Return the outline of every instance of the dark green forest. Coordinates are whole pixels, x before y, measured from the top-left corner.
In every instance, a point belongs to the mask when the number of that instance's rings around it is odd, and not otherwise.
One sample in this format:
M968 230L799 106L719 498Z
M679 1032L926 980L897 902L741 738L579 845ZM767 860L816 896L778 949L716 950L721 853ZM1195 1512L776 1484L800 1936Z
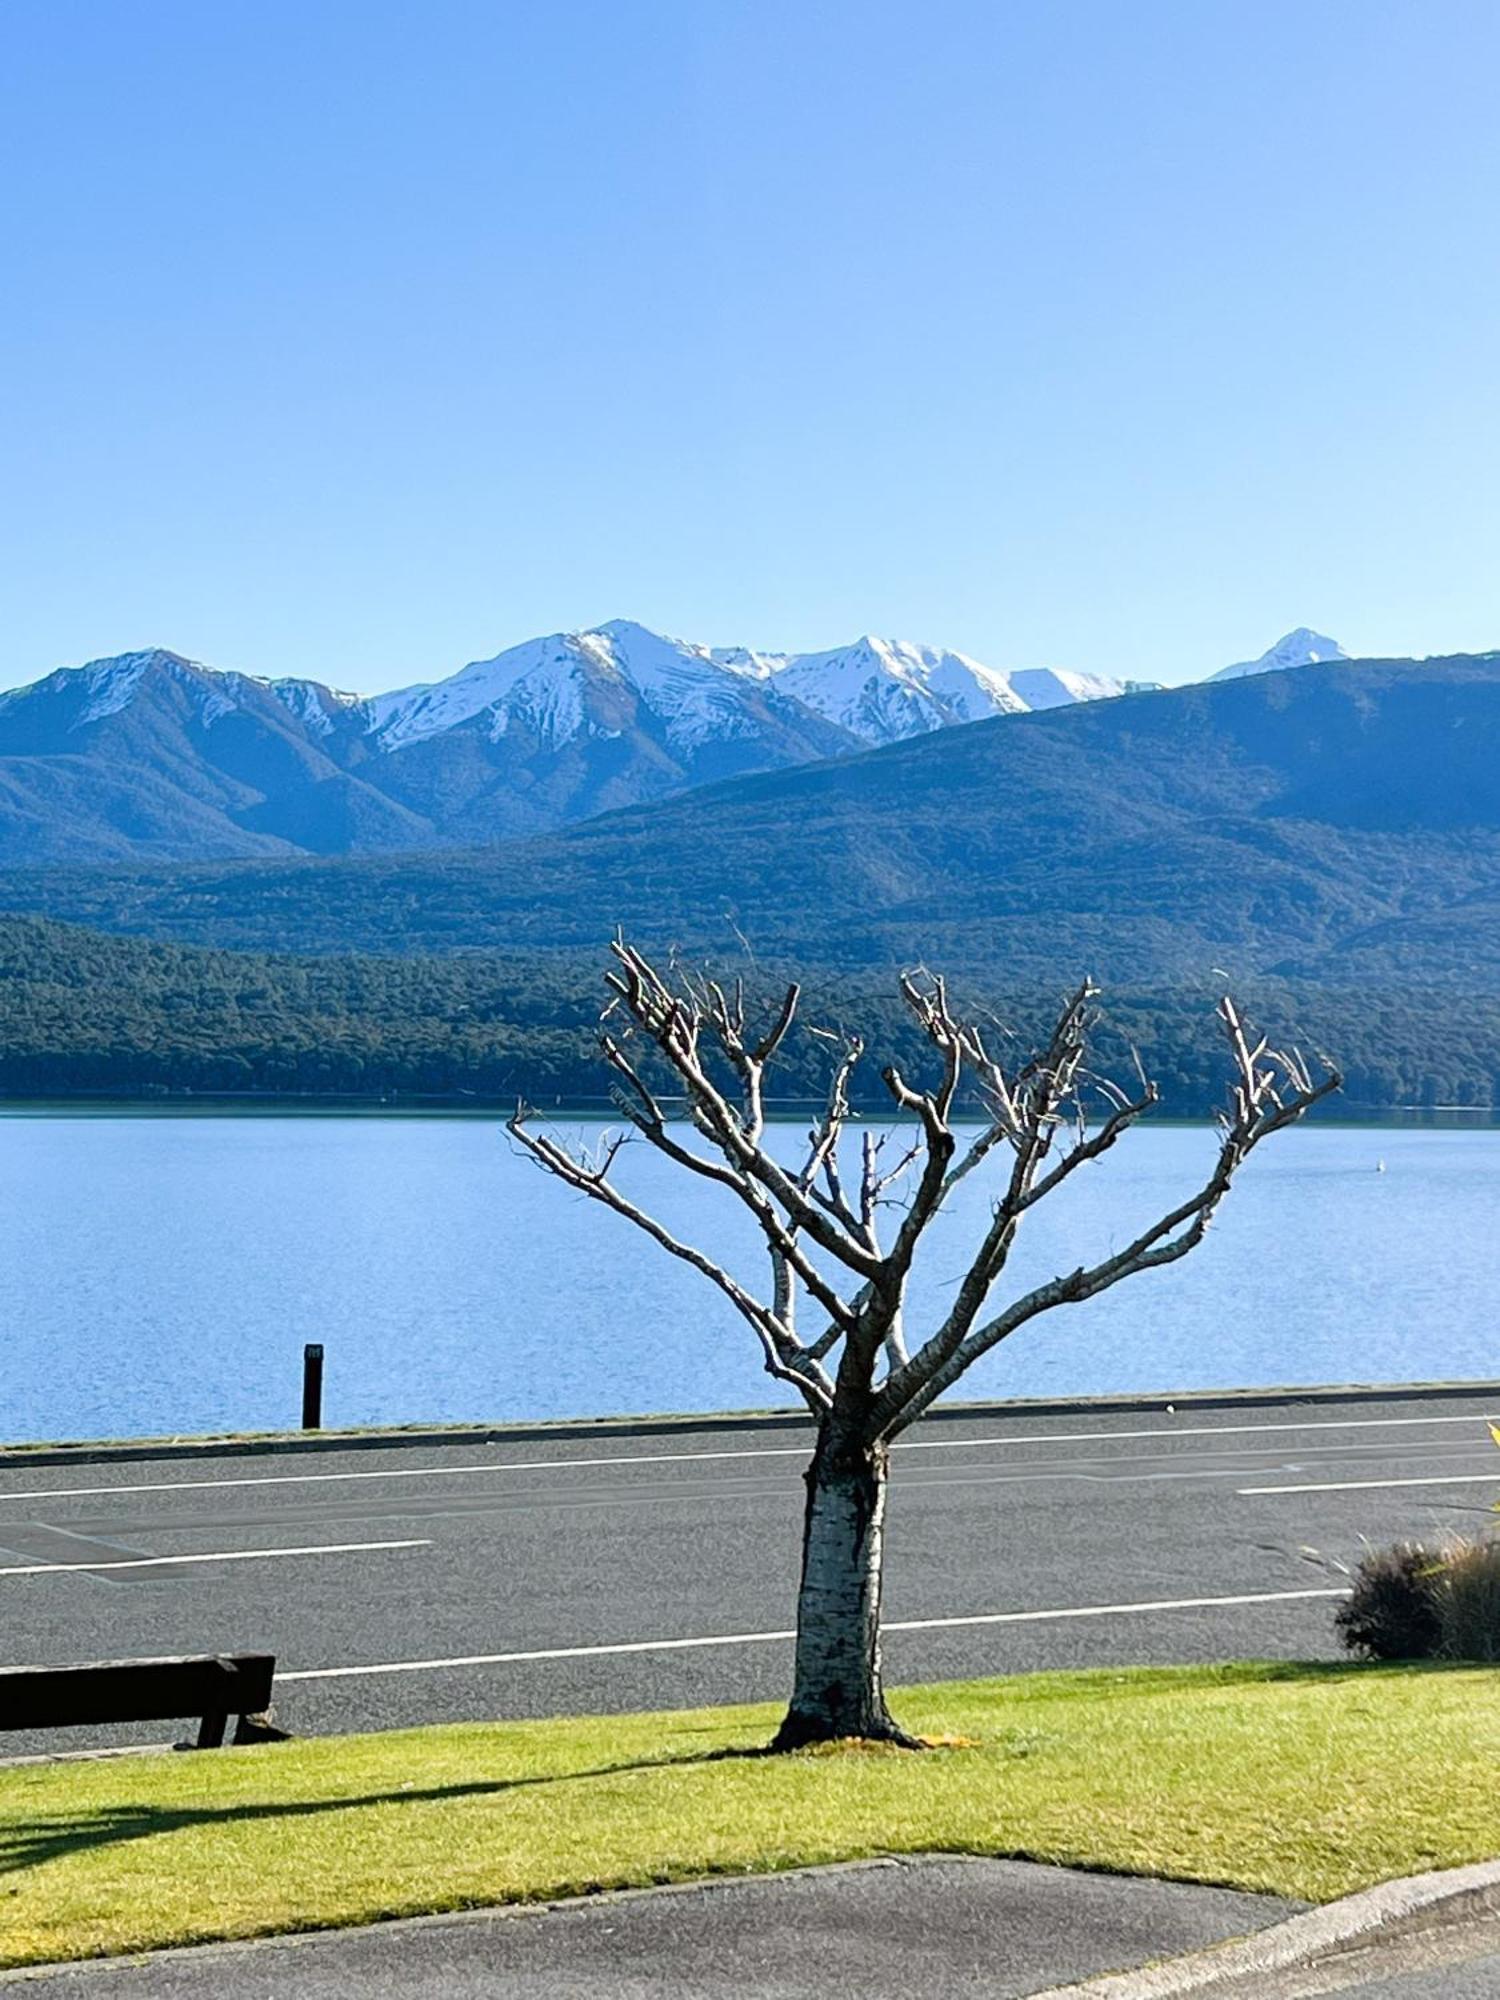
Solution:
M507 1106L522 1094L538 1104L602 1102L607 1084L593 1045L607 951L556 954L315 958L218 950L115 937L35 918L0 919L0 1094L14 1098L288 1097L328 1101ZM1238 984L1236 997L1271 1036L1328 1052L1345 1071L1349 1106L1500 1103L1500 999L1439 988L1349 992L1262 978ZM1097 1045L1100 1069L1129 1078L1134 1046L1161 1088L1165 1115L1201 1116L1219 1103L1226 1071L1213 1012L1214 984L1107 989ZM925 1048L905 1017L888 974L795 968L805 987L803 1030L789 1038L775 1088L788 1106L817 1096L827 1071L828 1045L809 1028L857 1028L870 1049L859 1094L865 1104L885 1101L878 1070L890 1058L920 1074ZM1062 993L1060 984L1032 982L1016 987L970 975L954 981L955 997L1018 1052L1035 1042ZM769 997L790 968L719 960L712 968Z

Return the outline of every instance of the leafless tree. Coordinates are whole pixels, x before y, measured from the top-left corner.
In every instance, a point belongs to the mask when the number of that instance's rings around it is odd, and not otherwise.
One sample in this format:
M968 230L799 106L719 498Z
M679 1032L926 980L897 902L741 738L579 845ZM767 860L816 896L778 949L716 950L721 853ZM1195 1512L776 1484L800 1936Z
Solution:
M1340 1084L1330 1067L1316 1081L1299 1053L1251 1042L1230 999L1218 1005L1232 1075L1212 1169L1201 1185L1121 1248L999 1301L994 1298L1024 1216L1074 1174L1105 1155L1158 1098L1143 1072L1125 1089L1088 1069L1097 990L1087 981L1064 1004L1046 1047L1022 1061L1002 1061L979 1028L953 1011L942 978L920 973L901 978L902 999L931 1049L933 1078L924 1086L889 1066L882 1076L908 1143L851 1129L850 1085L864 1048L857 1035L829 1035L828 1095L792 1165L766 1144L765 1078L797 1015L800 989L791 985L759 1034L747 1026L744 987L656 969L640 951L617 939L600 1039L627 1130L586 1156L534 1126L523 1105L509 1129L532 1157L569 1186L618 1213L717 1287L755 1332L769 1373L799 1392L816 1426L807 1490L793 1691L776 1747L850 1736L907 1743L885 1705L879 1649L883 1520L890 1444L981 1357L1040 1314L1095 1297L1126 1278L1173 1263L1196 1247L1246 1156ZM683 1171L733 1193L758 1225L770 1263L765 1286L749 1288L711 1253L684 1240L634 1201L613 1176L622 1143L636 1134ZM920 1240L954 1188L988 1161L999 1170L987 1225L939 1322L916 1331L905 1320L909 1279ZM976 1102L982 1111L977 1129L954 1116ZM671 1079L671 1100L658 1092L657 1074Z

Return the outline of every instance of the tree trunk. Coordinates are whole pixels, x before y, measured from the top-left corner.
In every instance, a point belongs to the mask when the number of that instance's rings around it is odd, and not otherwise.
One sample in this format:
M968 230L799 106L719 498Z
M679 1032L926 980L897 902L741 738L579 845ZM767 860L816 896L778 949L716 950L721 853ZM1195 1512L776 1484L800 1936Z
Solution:
M882 1688L879 1637L887 1447L837 1447L824 1433L808 1469L802 1574L798 1605L794 1687L790 1706L772 1747L780 1751L810 1743L854 1737L912 1745L888 1713Z

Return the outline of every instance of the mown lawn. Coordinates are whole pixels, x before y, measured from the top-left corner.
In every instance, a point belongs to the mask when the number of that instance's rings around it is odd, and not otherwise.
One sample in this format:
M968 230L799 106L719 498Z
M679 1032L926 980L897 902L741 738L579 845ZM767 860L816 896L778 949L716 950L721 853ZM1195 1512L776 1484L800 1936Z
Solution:
M438 1728L220 1752L21 1768L0 1772L0 1964L11 1965L734 1872L761 1871L894 1851L961 1850L1172 1876L1322 1901L1391 1876L1500 1855L1500 1669L1245 1666L1057 1674L911 1688L893 1703L907 1726L957 1742L919 1754L840 1748L779 1759L742 1754L764 1743L778 1715L769 1707Z

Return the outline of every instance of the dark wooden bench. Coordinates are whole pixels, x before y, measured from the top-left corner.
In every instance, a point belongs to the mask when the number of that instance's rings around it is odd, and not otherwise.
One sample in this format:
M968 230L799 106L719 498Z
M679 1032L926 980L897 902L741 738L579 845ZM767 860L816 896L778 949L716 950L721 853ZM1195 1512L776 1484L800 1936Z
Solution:
M275 1658L267 1654L195 1656L95 1663L56 1668L0 1667L0 1731L24 1731L201 1717L195 1748L222 1746L229 1717L236 1717L235 1744L283 1740L287 1734L274 1726L269 1715Z

